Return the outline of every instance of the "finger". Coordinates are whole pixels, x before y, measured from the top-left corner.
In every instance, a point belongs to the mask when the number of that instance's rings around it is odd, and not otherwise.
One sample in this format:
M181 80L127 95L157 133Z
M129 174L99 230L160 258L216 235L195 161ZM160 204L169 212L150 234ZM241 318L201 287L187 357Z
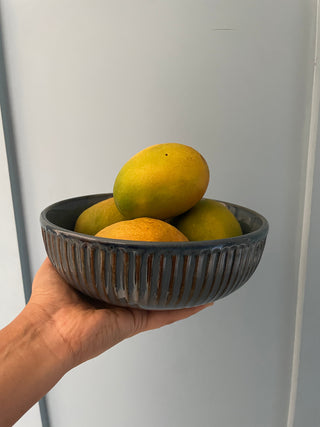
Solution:
M207 304L195 307L180 309L173 310L153 311L148 311L147 321L144 329L145 331L162 327L163 326L171 324L180 320L182 320L194 315L204 309L213 305L212 303Z

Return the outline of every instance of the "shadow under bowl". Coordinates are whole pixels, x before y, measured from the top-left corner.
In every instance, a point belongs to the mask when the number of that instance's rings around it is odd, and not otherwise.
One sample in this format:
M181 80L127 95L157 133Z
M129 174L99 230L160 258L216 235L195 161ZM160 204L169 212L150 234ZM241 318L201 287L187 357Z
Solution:
M244 235L226 239L196 242L142 242L100 238L73 231L76 220L81 213L90 206L102 200L112 197L111 193L77 197L57 202L42 211L40 218L43 240L48 257L59 274L71 285L80 292L98 300L114 305L147 309L175 309L202 305L225 297L238 289L249 280L259 264L264 248L269 227L266 219L258 213L247 208L227 202L223 202L239 221Z

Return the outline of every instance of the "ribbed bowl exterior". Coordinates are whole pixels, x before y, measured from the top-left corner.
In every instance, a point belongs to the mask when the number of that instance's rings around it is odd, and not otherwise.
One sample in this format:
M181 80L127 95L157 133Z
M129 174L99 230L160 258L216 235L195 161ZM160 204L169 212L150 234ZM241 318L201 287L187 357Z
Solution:
M264 249L268 230L268 223L261 215L242 207L226 203L228 207L238 218L243 228L247 230L244 235L230 239L202 242L178 242L166 243L118 241L87 236L61 227L61 219L69 204L71 209L75 202L77 206L74 216L69 212L68 224L74 222L80 212L98 199L112 197L111 193L72 199L52 205L41 214L42 235L47 254L55 268L66 281L81 292L94 298L115 305L137 307L148 309L171 309L195 306L214 301L224 297L235 291L248 281L258 266ZM58 225L54 223L55 212L58 219Z

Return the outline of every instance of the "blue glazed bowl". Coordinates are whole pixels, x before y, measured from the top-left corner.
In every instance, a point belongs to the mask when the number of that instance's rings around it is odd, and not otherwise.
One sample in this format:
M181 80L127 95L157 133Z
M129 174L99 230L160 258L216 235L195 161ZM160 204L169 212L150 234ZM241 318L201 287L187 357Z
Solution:
M196 242L142 242L100 238L73 231L76 220L80 213L90 206L113 195L110 193L77 197L58 202L44 209L40 217L43 240L48 257L58 272L68 283L81 292L91 297L114 305L147 309L174 309L195 306L207 303L223 298L241 287L252 275L258 266L263 252L268 231L268 222L262 215L249 209L231 203L223 202L237 218L242 228L244 235L226 239Z

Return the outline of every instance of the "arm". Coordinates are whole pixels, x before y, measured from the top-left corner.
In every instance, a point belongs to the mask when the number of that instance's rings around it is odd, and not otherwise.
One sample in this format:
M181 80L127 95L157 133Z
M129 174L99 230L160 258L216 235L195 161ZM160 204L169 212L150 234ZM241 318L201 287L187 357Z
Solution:
M42 320L28 305L16 319L0 332L0 427L11 426L34 404L53 387L68 370L69 356L64 346L48 323ZM43 338L44 334L53 347L49 349Z
M74 290L55 271L50 262L46 259L34 279L31 299L22 312L6 327L0 333L0 427L11 426L32 406L42 397L72 368L100 354L121 341L141 332L158 328L189 317L207 306L176 310L160 311L152 311L108 306L85 297Z

